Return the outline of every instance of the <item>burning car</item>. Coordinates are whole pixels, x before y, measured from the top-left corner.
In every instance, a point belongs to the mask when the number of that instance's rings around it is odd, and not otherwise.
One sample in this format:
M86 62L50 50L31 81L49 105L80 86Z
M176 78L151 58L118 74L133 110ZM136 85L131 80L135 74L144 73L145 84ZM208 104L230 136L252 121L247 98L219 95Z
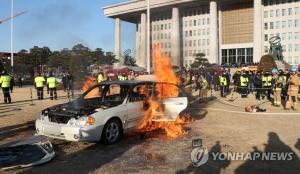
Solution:
M121 138L123 134L136 129L141 125L150 109L151 102L155 101L160 106L150 112L153 114L151 121L156 122L175 121L180 113L187 107L187 98L179 86L175 84L159 82L154 80L136 80L134 81L106 81L91 87L86 91L77 99L68 103L54 106L43 110L40 114L40 118L36 120L36 130L37 134L59 139L63 139L71 141L101 141L107 144L112 144L116 142Z

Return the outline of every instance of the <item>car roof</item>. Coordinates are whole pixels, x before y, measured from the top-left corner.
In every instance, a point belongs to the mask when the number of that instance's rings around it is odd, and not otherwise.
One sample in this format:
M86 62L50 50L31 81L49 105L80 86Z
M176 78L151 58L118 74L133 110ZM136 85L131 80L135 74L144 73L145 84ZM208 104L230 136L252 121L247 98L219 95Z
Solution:
M111 81L104 81L99 84L107 85L112 84L127 85L134 85L142 83L157 82L155 81L147 80L149 81L142 80L144 81L140 80L126 80L122 81L118 80L115 80Z

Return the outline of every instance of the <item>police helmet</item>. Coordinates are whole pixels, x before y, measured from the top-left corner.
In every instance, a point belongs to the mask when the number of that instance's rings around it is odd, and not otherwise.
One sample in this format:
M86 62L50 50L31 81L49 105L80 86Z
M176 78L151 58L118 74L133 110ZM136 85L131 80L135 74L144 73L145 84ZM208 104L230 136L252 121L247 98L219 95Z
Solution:
M290 70L292 72L297 72L298 70L299 69L295 66L292 66Z

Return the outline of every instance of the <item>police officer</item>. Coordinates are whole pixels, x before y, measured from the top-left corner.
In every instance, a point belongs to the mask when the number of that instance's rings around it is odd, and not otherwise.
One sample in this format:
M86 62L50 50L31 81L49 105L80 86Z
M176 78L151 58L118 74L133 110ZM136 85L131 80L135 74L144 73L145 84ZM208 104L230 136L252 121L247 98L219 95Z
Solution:
M248 94L248 87L249 79L247 74L243 71L242 72L242 73L240 77L240 87L241 97L243 98L247 98Z
M227 80L225 72L220 76L219 75L219 79L220 89L221 97L225 97L225 95L227 84L228 83Z
M279 79L278 70L275 68L273 68L272 71L273 76L272 78L273 90L273 94L274 98L273 101L273 105L279 107L281 106L281 91L283 84L282 86L282 82L280 78Z
M199 103L202 101L206 102L207 100L207 93L208 83L206 79L201 75L199 78L199 90L200 88L199 93Z
M36 78L35 76L34 83L37 90L37 92L38 100L43 100L43 94L44 84L46 80L45 79L42 75L41 77L41 73L38 73L38 75Z
M53 99L57 100L57 91L56 87L57 83L57 79L54 77L52 73L50 73L48 78L47 79L47 88L48 94L50 90L50 99L53 100Z
M284 100L286 100L287 94L287 74L284 73L283 70L279 70L279 78L282 83L281 98Z
M263 90L264 95L262 96L263 100L266 95L267 97L268 101L269 100L271 99L270 94L271 96L271 91L272 81L271 83L272 79L272 74L271 76L270 72L264 72L266 73L262 76L263 86L264 89Z
M259 71L255 74L254 79L254 86L256 89L256 100L260 100L261 98L262 88L263 86L261 72Z
M103 72L100 72L97 78L98 83L101 83L104 79L104 77Z
M4 102L5 104L10 103L11 103L11 97L9 91L9 90L13 91L13 86L12 82L13 84L12 77L5 71L3 71L1 76L0 78L0 82L4 97Z
M296 110L297 97L299 89L300 83L300 79L297 74L298 68L294 66L291 68L291 73L289 79L287 80L288 88L288 93L286 105L285 109L289 109L290 106L293 110Z

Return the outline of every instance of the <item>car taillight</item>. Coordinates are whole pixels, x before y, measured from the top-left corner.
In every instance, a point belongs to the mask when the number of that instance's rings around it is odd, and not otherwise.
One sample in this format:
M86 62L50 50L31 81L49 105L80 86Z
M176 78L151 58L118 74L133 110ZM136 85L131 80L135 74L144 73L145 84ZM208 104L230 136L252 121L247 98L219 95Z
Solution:
M95 123L95 119L91 116L88 116L86 122L87 125L93 125Z

